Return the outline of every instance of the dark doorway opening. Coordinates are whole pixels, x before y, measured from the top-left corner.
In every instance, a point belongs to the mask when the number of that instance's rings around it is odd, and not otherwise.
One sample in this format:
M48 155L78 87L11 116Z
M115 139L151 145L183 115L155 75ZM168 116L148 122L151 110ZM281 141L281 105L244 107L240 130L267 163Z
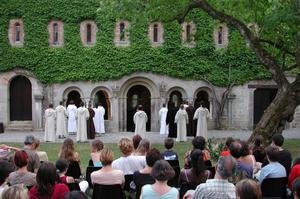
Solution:
M32 120L32 88L30 80L24 76L17 76L11 81L9 91L10 89L10 120L13 121L21 121Z
M99 90L101 91L99 91L95 94L94 101L94 106L95 108L97 104L99 105L101 103L105 110L105 112L104 119L107 120L109 119L110 111L110 103L108 95L105 91Z
M127 131L134 131L135 127L133 120L133 117L136 111L137 105L142 105L148 117L148 120L146 124L146 129L147 131L151 131L151 95L149 90L144 86L140 85L137 85L130 88L127 94Z
M260 120L266 108L268 107L275 97L277 93L277 89L275 88L257 88L254 92L254 113L253 111L254 117L253 121L254 129Z
M66 106L68 106L71 100L73 100L75 104L77 107L77 108L80 107L80 104L82 100L81 99L80 93L78 91L72 90L74 91L69 92L67 98L67 102Z
M203 91L200 91L198 92L195 100L194 105L195 108L199 108L200 106L200 102L203 101L204 103L204 107L206 107L209 111L210 109L209 94L205 91L201 90Z
M183 101L181 92L177 91L172 91L170 94L170 96L169 101L174 103L175 107L178 108L179 108Z

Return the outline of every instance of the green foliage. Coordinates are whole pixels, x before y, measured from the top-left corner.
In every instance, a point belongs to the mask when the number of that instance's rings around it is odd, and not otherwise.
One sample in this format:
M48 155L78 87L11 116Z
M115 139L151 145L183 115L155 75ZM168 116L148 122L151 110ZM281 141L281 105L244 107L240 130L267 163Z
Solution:
M111 79L116 79L135 72L149 72L166 75L189 80L207 80L218 86L225 86L230 82L241 84L248 80L270 78L269 74L263 68L237 31L231 28L228 48L223 50L215 50L212 34L216 23L204 12L197 10L191 12L186 19L194 21L197 27L196 40L196 46L192 48L183 47L181 43L181 25L176 21L163 23L165 43L161 47L151 48L147 35L149 22L160 17L159 13L155 12L151 13L151 7L147 7L147 3L133 4L134 1L118 1L118 6L130 6L135 9L128 9L125 14L117 9L107 9L100 0L55 0L51 1L43 0L29 0L25 1L19 0L2 2L0 9L0 72L11 70L15 68L23 68L29 70L42 82L46 84L83 80L90 81L103 81ZM20 48L11 47L8 40L8 29L9 19L23 18L25 34L24 46ZM64 24L64 46L60 48L50 48L48 42L48 32L47 28L49 20L61 19ZM83 47L80 38L80 22L86 19L95 20L98 27L96 46L91 47ZM120 19L127 19L130 24L130 47L115 47L114 42L114 32L115 22ZM170 5L170 10L173 5L175 11L184 5L184 1ZM163 1L153 1L158 3ZM164 11L168 13L169 9Z

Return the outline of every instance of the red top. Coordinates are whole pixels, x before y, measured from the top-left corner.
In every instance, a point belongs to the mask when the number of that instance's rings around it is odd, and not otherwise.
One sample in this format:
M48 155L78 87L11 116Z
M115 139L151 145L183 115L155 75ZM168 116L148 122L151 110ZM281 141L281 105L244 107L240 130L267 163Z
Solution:
M66 184L67 184L67 176L64 176L60 177L60 182Z
M293 166L289 175L288 183L288 187L289 187L291 191L292 189L293 183L296 178L299 177L300 177L300 164L295 165L294 168Z
M69 188L64 184L55 184L52 196L39 196L39 195L37 191L37 187L35 185L34 187L30 189L29 194L29 199L64 199L65 194L69 192Z
M231 155L229 150L225 151L222 151L220 154L220 156L230 156Z

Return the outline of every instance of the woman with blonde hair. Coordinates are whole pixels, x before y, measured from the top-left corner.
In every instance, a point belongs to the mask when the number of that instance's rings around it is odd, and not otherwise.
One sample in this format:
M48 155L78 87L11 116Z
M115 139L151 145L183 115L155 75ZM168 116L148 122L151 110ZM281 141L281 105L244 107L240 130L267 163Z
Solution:
M27 192L22 186L18 185L14 185L4 190L4 191L0 197L2 199L28 199L28 195Z
M142 139L139 144L137 149L136 150L133 154L133 155L138 156L146 156L146 155L150 148L150 141L147 139Z

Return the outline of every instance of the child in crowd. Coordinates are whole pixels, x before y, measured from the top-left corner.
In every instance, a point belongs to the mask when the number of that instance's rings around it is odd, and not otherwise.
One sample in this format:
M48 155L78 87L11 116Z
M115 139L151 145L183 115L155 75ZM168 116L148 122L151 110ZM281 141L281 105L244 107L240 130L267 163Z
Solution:
M174 150L173 152L174 140L171 138L166 138L164 142L164 145L166 149L162 154L162 156L164 159L165 160L178 160L178 155Z
M91 144L91 154L90 152L91 159L93 163L93 166L98 167L102 167L102 163L100 161L100 156L101 150L102 150L104 146L102 141L98 139L94 140L93 140Z

